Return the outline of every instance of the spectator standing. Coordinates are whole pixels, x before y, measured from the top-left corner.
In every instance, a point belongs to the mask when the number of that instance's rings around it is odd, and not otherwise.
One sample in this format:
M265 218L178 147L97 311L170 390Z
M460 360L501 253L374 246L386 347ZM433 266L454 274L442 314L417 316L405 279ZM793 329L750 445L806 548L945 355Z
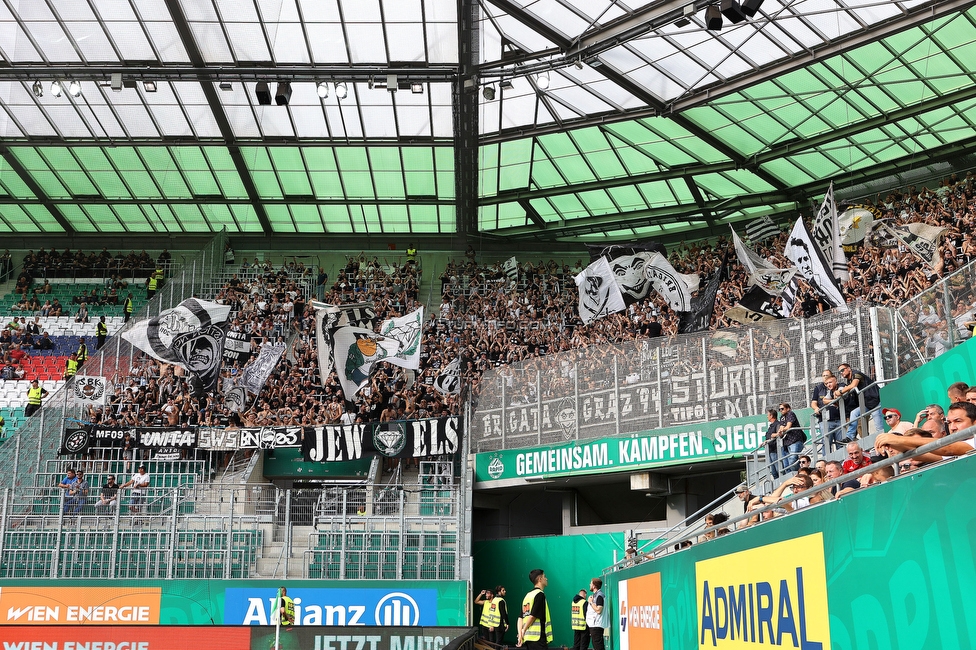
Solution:
M829 370L824 373L823 382L813 392L813 399L811 403L815 412L820 419L820 431L825 444L830 440L833 449L838 449L843 442L842 438L846 437L846 431L841 426L839 403L839 398L832 397L837 388L837 379Z
M77 480L74 486L68 490L68 497L66 500L66 513L69 506L71 510L70 514L76 515L80 515L87 504L87 498L90 488L84 470L79 469L76 473Z
M586 620L591 642L594 650L605 650L604 631L609 624L609 618L605 610L605 599L602 589L602 578L592 578L590 585L591 595L587 598L588 607L586 615Z
M767 415L768 425L765 438L766 442L768 463L773 479L779 479L778 462L778 455L777 442L779 438L778 430L780 425L776 409L767 409Z
M858 419L862 413L859 396L863 394L864 402L864 408L869 411L873 410L872 418L878 431L884 431L884 422L880 410L876 410L880 403L880 390L871 377L862 372L853 370L849 364L839 364L839 371L848 383L842 388L836 389L834 393L835 397L851 397L856 398L849 402L845 400L845 405L849 404L852 408L849 413L849 422L845 437L845 443L856 439ZM864 436L868 435L869 431L863 431Z
M784 454L783 473L786 474L796 470L798 457L807 438L805 433L800 426L799 420L789 404L782 402L779 406L780 416L778 434L783 439Z
M64 514L68 514L68 509L71 504L70 497L78 482L77 476L73 468L68 468L65 475L58 485L58 488L62 490L64 494L63 505Z
M132 488L129 504L130 512L135 515L139 514L141 506L145 503L146 494L151 482L151 476L147 474L145 465L140 465L137 470L127 482L119 487L123 489L128 487Z

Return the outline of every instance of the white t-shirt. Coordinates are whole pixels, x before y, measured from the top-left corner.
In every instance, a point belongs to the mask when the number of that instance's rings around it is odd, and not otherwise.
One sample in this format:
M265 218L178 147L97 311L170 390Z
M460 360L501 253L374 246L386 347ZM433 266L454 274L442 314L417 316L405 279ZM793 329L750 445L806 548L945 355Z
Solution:
M137 472L131 477L132 487L134 493L140 493L150 485L150 476L148 473L144 474Z

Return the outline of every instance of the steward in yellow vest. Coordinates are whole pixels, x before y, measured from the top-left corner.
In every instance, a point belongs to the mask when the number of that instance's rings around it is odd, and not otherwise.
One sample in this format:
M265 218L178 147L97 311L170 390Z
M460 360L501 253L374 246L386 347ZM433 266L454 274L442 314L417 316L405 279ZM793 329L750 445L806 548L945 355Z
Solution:
M573 650L584 650L588 648L590 637L587 630L586 617L587 602L586 591L582 589L574 596L571 605L571 625L574 637L573 646Z
M526 594L522 602L522 608L518 626L518 645L525 649L532 650L547 650L549 643L553 640L551 618L544 590L549 582L542 569L534 569L529 574L529 578L535 587Z
M39 386L38 379L33 379L27 393L28 403L24 412L26 417L32 416L36 411L40 410L42 402L42 398L48 394L47 390Z

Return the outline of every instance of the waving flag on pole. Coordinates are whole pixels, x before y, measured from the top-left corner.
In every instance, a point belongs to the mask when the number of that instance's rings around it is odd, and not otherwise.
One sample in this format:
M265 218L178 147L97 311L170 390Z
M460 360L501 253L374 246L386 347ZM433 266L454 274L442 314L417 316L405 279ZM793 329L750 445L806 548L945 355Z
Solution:
M779 227L773 222L772 218L768 216L764 216L748 223L745 228L746 234L750 242L754 244L777 235L781 232Z
M261 347L258 357L249 363L243 370L238 385L254 395L258 395L263 388L274 368L285 352L286 347L285 343L273 344L264 343Z
M177 347L181 343L185 343L185 337L179 341L175 340L182 335L198 333L210 326L222 324L227 320L231 307L213 302L190 298L150 319L138 322L128 331L123 333L122 337L134 346L160 361L184 365Z
M518 283L518 264L516 256L513 256L505 261L502 266L503 271L508 278L511 285Z
M774 266L767 260L749 248L732 228L733 242L737 257L740 262L749 272L749 285L758 285L766 292L776 295L782 293L789 284L796 272L796 268L780 269Z
M380 334L398 340L401 346L397 354L386 359L387 363L409 369L419 370L424 317L424 309L422 306L412 312L402 317L385 320L381 323Z
M439 392L452 395L460 393L461 381L461 359L460 356L446 365L434 380L434 388Z
M843 241L840 231L840 223L837 212L833 188L833 182L831 182L820 209L815 217L811 234L813 239L822 253L834 277L841 282L845 282L849 280L847 260L843 250Z
M580 273L574 277L579 293L578 312L582 321L586 325L611 313L622 311L626 306L619 287L606 259L601 257L589 265Z
M690 310L679 315L678 333L690 333L708 330L710 322L721 281L725 274L727 258L726 254L703 291L692 299Z
M367 383L372 366L379 361L387 361L400 352L401 344L396 339L380 335L368 329L350 326L340 326L333 331L333 353L340 384L347 400L353 401L357 393Z
M831 272L829 264L804 224L802 218L798 218L786 244L785 256L797 265L798 275L803 277L809 285L833 307L846 312L848 308L837 280ZM783 294L783 316L790 316L797 297L797 286L795 279Z

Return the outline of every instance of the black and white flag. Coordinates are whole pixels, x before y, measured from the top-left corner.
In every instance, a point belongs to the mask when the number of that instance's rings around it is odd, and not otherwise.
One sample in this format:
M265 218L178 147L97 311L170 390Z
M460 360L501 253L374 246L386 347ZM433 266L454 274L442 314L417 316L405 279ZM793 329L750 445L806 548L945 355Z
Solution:
M775 236L781 232L780 228L777 226L769 216L764 216L748 223L745 228L745 232L751 243L756 243Z
M419 370L424 318L424 308L422 306L404 316L386 320L381 323L380 332L383 336L389 337L399 341L401 346L398 353L384 360L388 363L408 369Z
M578 312L583 324L587 325L596 320L610 314L624 310L626 306L620 289L606 259L601 257L589 265L580 273L574 277L579 292Z
M843 245L850 246L862 242L875 224L875 207L857 205L850 207L838 216L838 221Z
M459 357L443 367L441 371L435 379L433 384L435 389L443 394L459 394L461 386L461 359Z
M948 228L918 222L904 225L895 225L891 223L883 223L884 228L903 245L922 260L929 267L936 270L941 270L942 262L940 250L941 241Z
M774 297L758 286L752 286L742 297L736 305L726 311L724 316L732 320L745 324L776 320L782 318L776 311L774 304Z
M238 385L254 395L259 394L285 351L286 347L285 343L273 344L264 343L261 347L258 357L245 367L241 375Z
M350 326L371 329L375 329L376 323L375 305L371 302L364 302L336 305L312 301L312 306L316 309L325 309L336 314L335 326Z
M502 266L502 270L508 278L510 285L517 284L519 274L517 258L514 256L505 261Z
M109 384L106 378L99 376L89 376L77 375L72 384L72 396L76 402L83 404L96 405L103 405L106 403L109 391L110 391Z
M699 289L699 278L697 274L686 275L677 272L667 260L665 247L658 242L643 242L638 244L601 246L587 245L593 262L601 257L606 259L626 305L644 300L653 289L662 295L674 311L689 311L691 294Z
M708 282L704 290L692 299L691 309L687 312L681 313L679 317L678 330L680 334L697 332L709 329L710 322L719 288L722 280L725 275L727 253L718 268Z
M849 280L847 260L843 250L842 238L840 232L840 225L834 197L833 183L831 182L819 211L814 220L811 235L826 260L835 278L841 282L845 282Z
M795 267L784 269L777 268L768 261L746 245L732 227L732 235L734 246L738 260L749 272L749 285L757 285L767 292L778 295L784 291L796 273Z
M177 336L199 332L211 325L219 325L227 320L231 307L214 302L192 298L185 300L175 307L161 312L158 316L136 323L129 331L122 333L122 337L134 346L160 361L179 364L183 363L174 343Z
M204 392L211 392L217 390L223 358L223 350L226 333L226 324L210 324L196 331L178 335L173 340L173 345L178 361L182 365L198 379Z
M833 307L845 312L848 308L839 285L831 270L828 262L819 248L813 240L800 216L796 222L787 241L784 255L796 265L799 277L803 277L810 286L814 290ZM784 316L790 316L797 297L798 286L795 279L783 294L782 312Z

